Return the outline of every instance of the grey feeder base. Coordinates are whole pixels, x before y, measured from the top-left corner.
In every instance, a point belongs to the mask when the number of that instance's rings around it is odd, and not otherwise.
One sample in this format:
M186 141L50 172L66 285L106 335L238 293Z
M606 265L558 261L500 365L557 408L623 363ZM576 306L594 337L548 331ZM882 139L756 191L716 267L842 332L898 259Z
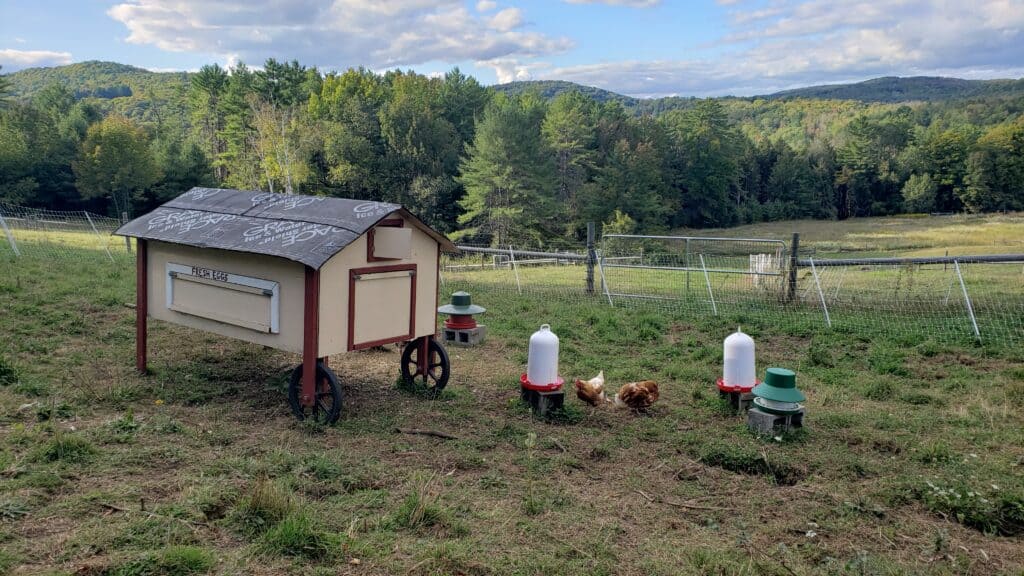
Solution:
M755 406L751 408L747 411L747 422L748 428L757 433L763 435L773 436L781 432L786 432L794 428L802 428L802 422L804 414L803 410L793 414L787 415L779 415L766 412Z
M752 408L754 396L751 392L726 392L719 389L719 397L728 401L733 411L738 412L746 411Z
M468 329L460 329L442 328L445 343L448 344L467 347L476 345L484 341L486 334L486 325L478 325L474 328Z
M553 410L561 409L564 405L565 394L563 390L551 391L537 391L521 387L521 396L522 400L530 405L535 414L542 416L546 416Z

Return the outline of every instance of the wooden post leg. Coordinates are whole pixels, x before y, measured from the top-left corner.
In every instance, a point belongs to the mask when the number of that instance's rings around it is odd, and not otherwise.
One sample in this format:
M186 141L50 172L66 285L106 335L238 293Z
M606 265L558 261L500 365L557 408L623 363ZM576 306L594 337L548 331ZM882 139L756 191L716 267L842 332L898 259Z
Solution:
M306 266L305 271L304 333L303 358L302 387L300 402L304 406L311 406L315 404L316 398L316 365L318 357L319 280L319 270Z
M148 246L146 240L137 239L137 272L136 319L136 368L139 373L147 374L147 327L148 305Z
M429 346L432 336L425 336L420 338L419 339L418 365L417 368L418 374L426 377L429 371L430 359L430 348Z

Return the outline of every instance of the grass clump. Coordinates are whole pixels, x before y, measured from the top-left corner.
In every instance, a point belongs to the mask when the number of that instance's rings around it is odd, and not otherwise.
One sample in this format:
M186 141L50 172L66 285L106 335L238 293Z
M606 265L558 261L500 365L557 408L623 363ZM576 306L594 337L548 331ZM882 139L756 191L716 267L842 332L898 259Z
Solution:
M446 525L446 515L444 510L437 502L439 496L435 489L435 481L432 477L425 480L419 480L413 491L406 497L392 518L395 525L399 527L413 530L425 527Z
M262 552L292 557L302 557L312 559L322 559L330 556L341 549L340 536L328 532L320 527L303 511L298 510L293 512L265 532L260 540L259 547Z
M3 357L0 357L0 386L9 386L16 385L19 381L19 374L17 369Z
M207 573L215 566L216 562L214 555L208 550L193 546L171 546L159 551L147 553L113 568L106 573L110 576L187 576Z
M292 495L270 480L262 478L255 481L248 495L244 497L231 516L232 523L243 533L253 535L262 533L287 517L296 509L296 502Z
M705 446L700 454L700 460L709 465L719 467L729 471L751 475L759 475L768 476L781 485L794 485L803 478L805 474L804 470L783 462L770 462L765 455L752 448L721 442L715 442Z
M89 461L97 452L96 448L86 439L76 435L57 432L53 438L36 449L33 459L40 462L50 462L81 463Z
M1012 537L1024 535L1024 495L1019 492L1004 492L994 485L988 490L972 488L959 481L947 487L927 481L926 487L917 489L914 494L929 510L953 517L962 524L987 534L993 534Z

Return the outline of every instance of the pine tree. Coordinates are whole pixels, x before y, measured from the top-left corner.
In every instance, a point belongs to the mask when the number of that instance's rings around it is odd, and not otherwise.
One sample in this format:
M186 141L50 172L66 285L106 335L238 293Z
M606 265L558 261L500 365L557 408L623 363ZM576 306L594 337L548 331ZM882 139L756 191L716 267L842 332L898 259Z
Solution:
M467 149L467 156L462 163L460 180L467 192L460 205L465 212L459 218L459 223L467 227L462 235L486 234L494 245L523 244L542 244L562 220L558 205L554 202L555 168L551 153L541 138L540 125L545 112L542 101L531 95L510 98L499 95L490 102L477 126L474 141Z

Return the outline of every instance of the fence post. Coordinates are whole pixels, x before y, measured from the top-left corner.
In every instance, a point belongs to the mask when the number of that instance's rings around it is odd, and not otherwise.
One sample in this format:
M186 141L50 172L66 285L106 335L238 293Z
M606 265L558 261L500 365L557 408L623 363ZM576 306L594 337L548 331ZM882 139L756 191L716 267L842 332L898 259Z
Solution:
M595 245L595 222L587 222L587 249L586 272L586 289L588 294L594 294L594 269L596 260Z
M953 261L965 301L965 304L970 318L975 336L978 342L981 342L981 336L973 309L972 303L969 297L962 275L959 265L958 260Z
M792 237L789 270L788 285L786 301L791 301L795 297L797 284L797 274L799 242L799 233L794 232Z
M598 260L598 269L600 274L602 289L607 299L610 306L614 307L614 305L609 286L606 279L604 269L604 251L603 248Z
M125 241L127 253L131 255L132 251L130 237L125 236ZM122 219L122 224L128 223L128 213L129 212L125 211L121 213Z
M686 279L686 295L687 299L689 298L690 290L690 239L686 238L684 242L685 244L685 257Z
M707 288L713 310L713 314L717 317L717 306L715 302L710 282L708 273L702 253L699 254L701 265L703 270Z
M814 258L810 258L810 263L813 275L823 310L827 326L831 328L831 321L825 298L822 290L820 282L813 259Z
M512 245L509 245L510 265L514 271L517 287L518 294L522 295L521 285Z
M83 211L83 213L94 232L98 240L103 248L107 254L109 259L113 262L115 261L102 237L100 235L91 217L87 211Z
M3 219L2 211L0 211L0 225L3 229L7 239L16 257L20 257L20 252L14 239L13 235L8 227L4 218Z

